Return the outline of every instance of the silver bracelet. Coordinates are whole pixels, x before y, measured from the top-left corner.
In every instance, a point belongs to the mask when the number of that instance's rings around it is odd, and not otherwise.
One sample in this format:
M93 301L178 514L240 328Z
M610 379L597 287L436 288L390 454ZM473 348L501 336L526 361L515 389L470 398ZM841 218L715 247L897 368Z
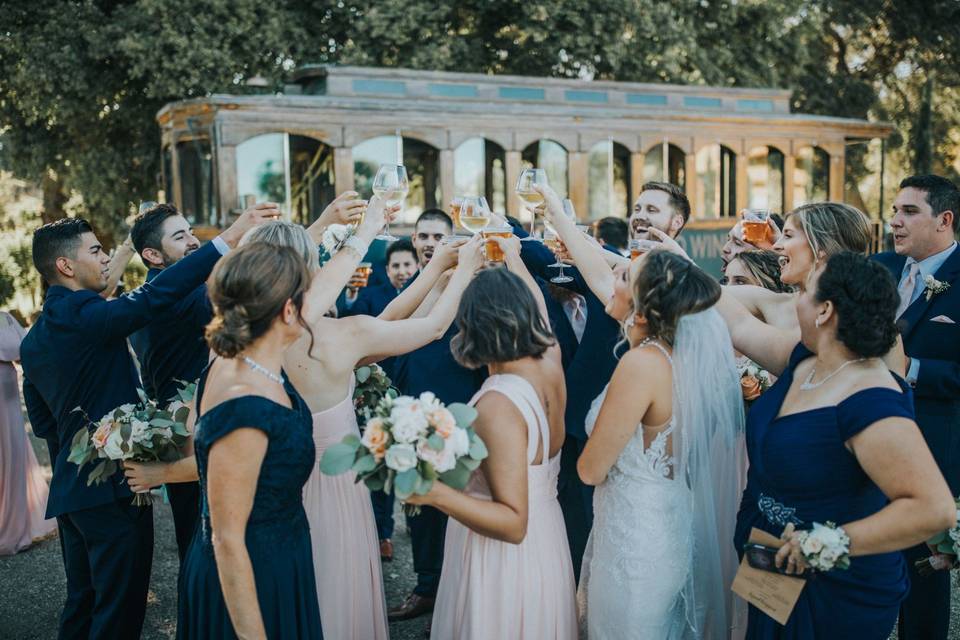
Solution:
M369 245L361 239L355 235L351 235L342 242L341 247L343 249L348 249L355 253L358 259L362 259L366 255Z

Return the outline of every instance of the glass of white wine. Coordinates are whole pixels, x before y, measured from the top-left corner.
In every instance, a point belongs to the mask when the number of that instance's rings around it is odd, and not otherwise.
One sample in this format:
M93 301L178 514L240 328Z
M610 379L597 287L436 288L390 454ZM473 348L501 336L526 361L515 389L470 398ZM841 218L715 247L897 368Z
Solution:
M522 171L518 179L516 187L516 192L518 196L524 203L531 212L530 234L527 238L522 238L521 241L534 241L539 239L535 236L536 210L544 201L544 196L532 187L539 186L543 187L548 186L548 182L546 173L543 169L533 168L529 168Z
M463 198L459 214L459 219L460 225L474 235L478 233L490 223L490 214L488 208L481 202L481 198L473 196L467 196Z
M409 191L409 182L404 165L382 164L379 169L373 181L373 192L384 201L386 207L402 205ZM387 241L394 241L398 239L390 233L388 221L382 234L377 235L377 239Z

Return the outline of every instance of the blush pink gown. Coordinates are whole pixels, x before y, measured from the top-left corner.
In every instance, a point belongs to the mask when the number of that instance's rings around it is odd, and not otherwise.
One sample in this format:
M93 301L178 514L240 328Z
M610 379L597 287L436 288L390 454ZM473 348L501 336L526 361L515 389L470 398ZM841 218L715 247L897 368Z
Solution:
M475 404L483 394L495 389L514 403L525 418L528 435L528 522L526 538L518 545L482 536L451 518L447 524L442 571L432 623L431 638L435 640L484 640L496 638L523 640L575 640L578 634L574 578L564 522L556 493L560 454L539 464L532 464L541 440L544 453L550 450L549 426L538 396L529 382L517 375L495 375L488 378L470 403ZM480 469L473 473L465 491L475 497L489 501L492 494Z
M56 520L44 518L48 494L48 486L25 430L19 392L18 375L13 363L19 359L19 347L25 332L16 320L7 313L0 312L0 555L10 555L30 545L34 539L47 535L56 528Z
M327 447L338 443L348 434L360 435L352 400L355 382L351 381L349 394L342 402L324 411L313 414L313 432L317 455L317 462L304 488L304 506L309 521L323 636L333 640L387 640L389 636L378 540L369 491L363 483L355 483L355 473L350 472L337 476L324 475L319 470L319 461Z

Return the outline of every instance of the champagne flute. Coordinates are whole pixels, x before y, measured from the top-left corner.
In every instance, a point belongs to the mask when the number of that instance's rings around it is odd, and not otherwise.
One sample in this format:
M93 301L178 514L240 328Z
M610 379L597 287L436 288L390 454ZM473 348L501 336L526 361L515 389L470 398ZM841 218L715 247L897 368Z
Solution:
M373 192L384 201L385 208L402 205L409 191L409 182L404 165L382 164L379 169L373 182ZM398 239L390 233L388 221L383 232L377 236L377 240L394 241Z
M530 235L526 238L522 238L521 241L534 241L538 240L535 235L536 209L544 202L544 196L532 187L539 186L543 187L548 186L548 182L546 172L542 169L532 168L522 170L517 182L516 189L517 195L531 211Z
M464 197L461 205L459 218L461 226L472 234L478 233L488 225L490 221L490 213L482 204L479 197L471 196Z

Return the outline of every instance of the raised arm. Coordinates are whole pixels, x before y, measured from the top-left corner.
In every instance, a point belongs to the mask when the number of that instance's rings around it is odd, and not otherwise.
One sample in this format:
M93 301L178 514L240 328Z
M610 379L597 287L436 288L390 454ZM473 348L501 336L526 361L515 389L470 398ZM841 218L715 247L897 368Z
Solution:
M368 203L360 198L356 191L345 191L337 196L324 210L315 222L306 229L315 244L320 245L324 231L332 224L354 224L359 222Z
M790 356L800 339L800 330L785 330L774 327L756 318L730 294L730 289L735 289L740 287L723 287L720 299L716 306L728 327L734 348L755 362L762 368L777 376L781 375L788 365Z
M129 262L136 253L129 234L126 239L119 245L111 258L107 280L107 285L100 295L106 299L110 297L116 289Z
M479 499L435 481L430 492L424 496L413 495L408 501L413 504L427 504L439 509L481 535L513 544L520 544L526 536L528 520L527 428L523 416L511 401L497 392L488 392L477 403L478 416L473 425L476 432L486 444L489 454L479 467L491 490L491 500Z
M546 215L562 240L581 275L595 296L601 300L607 300L612 296L614 288L614 274L603 253L603 249L591 243L576 227L575 221L564 215L561 200L551 188L534 186L544 194L546 205Z
M342 289L347 285L374 238L384 224L386 215L384 201L375 196L369 203L362 221L351 238L315 275L310 288L306 294L301 312L305 322L311 326L317 323L336 302Z
M464 242L458 241L445 244L438 247L430 261L399 295L391 301L388 305L377 317L382 320L396 320L408 318L413 315L429 293L436 285L443 273L456 265L458 252Z
M237 637L267 640L256 590L253 570L245 539L246 525L251 512L261 466L267 449L268 439L265 433L255 428L239 428L214 443L209 453L209 470L207 486L214 552L225 603Z

